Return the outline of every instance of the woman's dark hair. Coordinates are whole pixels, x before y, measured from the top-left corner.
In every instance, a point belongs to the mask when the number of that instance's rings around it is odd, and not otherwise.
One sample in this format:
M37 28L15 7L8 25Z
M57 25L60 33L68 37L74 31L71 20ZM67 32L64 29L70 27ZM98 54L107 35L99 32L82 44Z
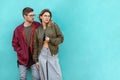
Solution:
M22 13L23 15L23 16L28 14L29 13L35 11L31 8L29 7L25 7L27 8L24 8Z
M52 14L50 10L48 9L43 9L39 15L39 18L42 23L42 19L41 21L40 16L41 16L46 12L48 12L50 15L50 19L51 21Z

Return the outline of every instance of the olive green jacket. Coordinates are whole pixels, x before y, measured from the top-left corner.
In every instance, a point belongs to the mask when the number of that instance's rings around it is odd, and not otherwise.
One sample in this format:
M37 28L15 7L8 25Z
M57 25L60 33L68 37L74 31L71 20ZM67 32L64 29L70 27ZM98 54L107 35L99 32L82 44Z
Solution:
M52 25L48 27L44 30L42 25L36 29L34 36L34 51L33 58L35 62L38 62L38 56L40 55L42 47L43 47L43 40L44 34L48 37L50 38L48 45L52 55L56 55L58 52L58 50L59 44L63 42L64 38L62 33L59 28L57 24L53 23Z

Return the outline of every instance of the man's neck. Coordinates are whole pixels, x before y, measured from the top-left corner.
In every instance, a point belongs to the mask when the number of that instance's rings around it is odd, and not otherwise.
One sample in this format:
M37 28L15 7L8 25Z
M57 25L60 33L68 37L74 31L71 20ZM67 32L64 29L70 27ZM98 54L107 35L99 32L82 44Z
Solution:
M25 21L24 23L24 27L28 27L32 25L32 22L29 22Z

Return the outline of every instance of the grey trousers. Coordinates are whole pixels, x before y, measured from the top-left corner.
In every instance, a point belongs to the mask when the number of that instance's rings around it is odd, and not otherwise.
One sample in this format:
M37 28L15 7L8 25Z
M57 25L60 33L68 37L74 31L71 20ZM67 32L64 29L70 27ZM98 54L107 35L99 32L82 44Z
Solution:
M27 74L28 68L23 65L19 65L20 76L20 80L27 80ZM31 80L40 80L39 71L37 69L35 64L33 64L30 68L32 73L32 77L33 79Z
M47 48L43 47L39 56L40 70L39 69L40 73L41 80L62 80L62 74L60 68L58 57L58 55L51 56L51 52L50 52L49 48Z

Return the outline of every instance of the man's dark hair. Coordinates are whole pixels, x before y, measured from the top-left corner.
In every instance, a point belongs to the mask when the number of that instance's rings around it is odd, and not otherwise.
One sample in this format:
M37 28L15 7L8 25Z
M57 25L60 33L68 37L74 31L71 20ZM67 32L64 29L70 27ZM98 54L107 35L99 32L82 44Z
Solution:
M23 16L28 14L29 13L34 11L32 8L28 7L27 7L23 9L23 14L22 12Z

